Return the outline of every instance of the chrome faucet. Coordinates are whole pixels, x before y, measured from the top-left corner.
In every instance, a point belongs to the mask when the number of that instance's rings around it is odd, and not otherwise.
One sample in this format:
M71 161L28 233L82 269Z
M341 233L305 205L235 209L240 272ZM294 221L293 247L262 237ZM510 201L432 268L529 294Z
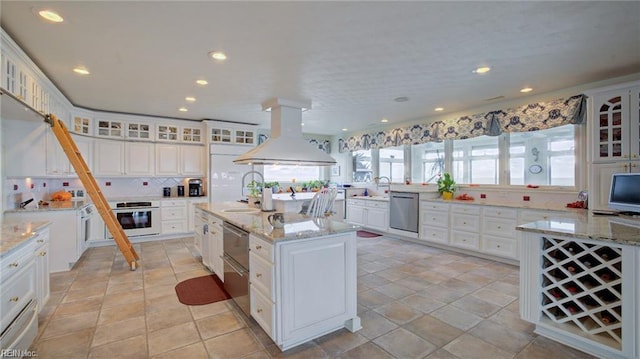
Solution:
M241 196L244 197L245 180L247 176L251 174L258 175L261 179L262 182L260 183L264 183L264 178L262 174L260 172L253 170L254 171L250 171L244 174L242 178L242 183L241 192L242 190ZM263 191L261 193L261 202L260 200L261 206L264 202L264 188Z
M384 176L376 176L378 177L374 177L374 181L376 184L376 189L379 189L380 184L380 180L385 179L386 179L386 187L389 188L390 188L390 180L388 177Z

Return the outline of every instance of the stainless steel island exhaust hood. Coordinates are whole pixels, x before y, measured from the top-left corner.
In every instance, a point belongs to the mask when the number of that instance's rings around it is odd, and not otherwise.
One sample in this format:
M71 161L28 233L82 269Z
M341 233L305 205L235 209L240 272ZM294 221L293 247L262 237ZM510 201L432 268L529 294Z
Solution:
M327 166L336 164L335 158L310 144L302 135L302 109L309 109L311 104L275 98L262 102L262 109L266 111L270 109L271 113L271 134L269 139L258 146L236 158L233 162L237 164L270 164Z

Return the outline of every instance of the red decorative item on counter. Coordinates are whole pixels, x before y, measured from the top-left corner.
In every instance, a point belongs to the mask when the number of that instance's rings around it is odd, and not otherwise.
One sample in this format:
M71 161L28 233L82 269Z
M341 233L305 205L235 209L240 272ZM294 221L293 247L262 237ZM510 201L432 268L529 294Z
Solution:
M528 184L527 187L528 188L539 188L539 186L537 185Z
M465 193L462 194L455 197L456 200L474 201L474 197L469 195Z
M568 208L585 208L585 202L583 201L574 201L576 202L569 203L565 206Z

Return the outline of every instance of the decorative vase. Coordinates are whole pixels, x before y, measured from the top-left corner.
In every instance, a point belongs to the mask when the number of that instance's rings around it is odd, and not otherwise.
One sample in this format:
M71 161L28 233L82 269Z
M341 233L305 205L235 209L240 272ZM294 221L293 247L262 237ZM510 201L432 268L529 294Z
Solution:
M442 192L442 199L445 200L452 200L453 198L453 192L449 192L446 191Z

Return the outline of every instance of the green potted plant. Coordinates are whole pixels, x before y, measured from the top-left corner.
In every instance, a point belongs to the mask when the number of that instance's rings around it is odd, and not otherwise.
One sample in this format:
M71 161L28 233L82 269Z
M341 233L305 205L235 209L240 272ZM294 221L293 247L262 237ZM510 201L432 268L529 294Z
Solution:
M265 182L264 187L266 188L270 188L272 191L272 193L279 193L280 187L280 185L278 181L273 181L271 182Z
M451 200L453 197L453 195L457 188L456 183L453 179L450 174L445 172L437 181L438 190L444 200Z

